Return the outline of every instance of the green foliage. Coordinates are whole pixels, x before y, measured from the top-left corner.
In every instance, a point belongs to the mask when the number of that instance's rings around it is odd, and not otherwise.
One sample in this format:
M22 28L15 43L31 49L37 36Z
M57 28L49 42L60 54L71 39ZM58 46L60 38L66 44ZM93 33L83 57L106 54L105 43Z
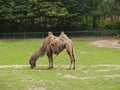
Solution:
M10 0L6 1L2 1L0 2L1 6L1 11L0 9L1 16L0 14L0 19L9 19L7 20L11 19L15 20L16 19L23 19L28 17L41 16L39 15L54 16L64 16L68 14L66 9L62 3L60 2L52 2L44 1L40 2L42 1L32 0L24 0L20 1L16 0L15 1L13 0Z
M0 3L0 17L1 31L8 31L6 30L10 28L7 26L11 25L10 26L13 31L15 26L18 27L14 29L20 29L22 28L25 32L27 29L31 29L31 25L35 26L32 28L35 29L39 23L40 27L38 28L51 29L55 29L53 28L60 29L69 28L71 27L76 28L78 27L84 29L85 26L86 30L88 28L96 27L95 28L99 26L99 22L101 17L120 15L120 2L116 0L1 0ZM87 17L91 17L90 19L86 19L84 20L80 18L83 17L81 18ZM16 26L19 22L21 25L20 27ZM4 27L8 27L8 28L4 28ZM120 26L115 26L117 27L119 27ZM114 26L110 26L113 27L115 27ZM28 26L25 25L27 24ZM44 26L43 24L44 22ZM112 23L111 25L113 25ZM33 25L34 24L36 25ZM65 27L66 26L68 27Z
M68 13L66 9L62 3L60 2L43 2L41 3L40 4L40 13L47 16L56 16L54 17L66 16Z
M75 23L77 30L87 30L91 29L92 25L92 18L88 16L84 17L83 16L79 17L79 18L81 22L78 22L76 25Z
M120 22L113 21L115 22L111 21L102 21L100 22L100 26L101 28L110 29L119 29L120 27Z

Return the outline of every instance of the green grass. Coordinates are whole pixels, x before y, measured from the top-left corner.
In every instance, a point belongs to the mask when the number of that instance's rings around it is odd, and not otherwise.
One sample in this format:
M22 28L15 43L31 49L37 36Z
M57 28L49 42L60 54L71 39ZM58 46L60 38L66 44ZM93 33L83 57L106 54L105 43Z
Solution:
M47 69L48 62L47 57L48 56L44 56L38 59L37 63L37 67L34 69L30 69L29 66L21 67L23 68L16 67L13 65L28 65L28 61L31 55L40 47L43 42L43 40L35 39L30 39L26 40L0 40L0 67L4 65L12 65L14 66L5 68L0 68L0 86L0 90L120 90L120 49L110 48L102 48L89 45L89 42L93 41L91 40L87 40L73 39L75 55L76 57L76 69L74 70L67 70L68 66L70 62L69 56L67 54L65 49L59 56L54 55L54 69L48 70Z

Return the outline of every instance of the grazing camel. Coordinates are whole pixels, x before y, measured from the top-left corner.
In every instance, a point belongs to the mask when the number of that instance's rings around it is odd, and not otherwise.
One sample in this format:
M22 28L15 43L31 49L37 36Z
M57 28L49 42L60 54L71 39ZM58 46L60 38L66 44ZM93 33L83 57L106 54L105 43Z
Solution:
M39 57L44 55L46 52L49 62L49 67L48 67L49 69L53 68L53 54L57 54L57 55L66 48L67 52L70 57L71 60L69 69L71 69L72 63L73 65L73 69L75 69L75 59L73 49L73 44L72 42L67 36L64 32L60 32L62 33L58 36L55 36L51 33L53 32L48 32L48 35L45 40L43 44L39 50L35 53L33 54L29 60L29 64L31 65L31 69L33 69L36 65L36 61Z

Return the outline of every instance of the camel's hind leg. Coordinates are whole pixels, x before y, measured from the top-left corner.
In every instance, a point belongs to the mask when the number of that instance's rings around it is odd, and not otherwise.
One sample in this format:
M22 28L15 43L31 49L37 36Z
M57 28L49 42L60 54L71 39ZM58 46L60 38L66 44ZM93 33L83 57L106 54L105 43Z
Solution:
M67 51L69 55L71 60L70 65L71 66L67 69L71 69L73 63L73 69L75 69L75 59L72 47L71 49L67 49Z
M75 69L75 60L74 53L72 53L73 61L73 69Z

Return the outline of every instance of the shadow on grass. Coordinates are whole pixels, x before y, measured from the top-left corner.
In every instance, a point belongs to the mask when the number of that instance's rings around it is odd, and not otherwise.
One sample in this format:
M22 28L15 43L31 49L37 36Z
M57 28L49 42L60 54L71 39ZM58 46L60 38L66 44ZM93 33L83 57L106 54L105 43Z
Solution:
M72 70L76 70L74 69L69 69L65 67L55 67L50 69L46 66L38 66L32 69L35 70L42 70L46 71L44 70L48 71L52 71L59 70L57 71L61 70L59 71L65 70L69 70L67 71Z

